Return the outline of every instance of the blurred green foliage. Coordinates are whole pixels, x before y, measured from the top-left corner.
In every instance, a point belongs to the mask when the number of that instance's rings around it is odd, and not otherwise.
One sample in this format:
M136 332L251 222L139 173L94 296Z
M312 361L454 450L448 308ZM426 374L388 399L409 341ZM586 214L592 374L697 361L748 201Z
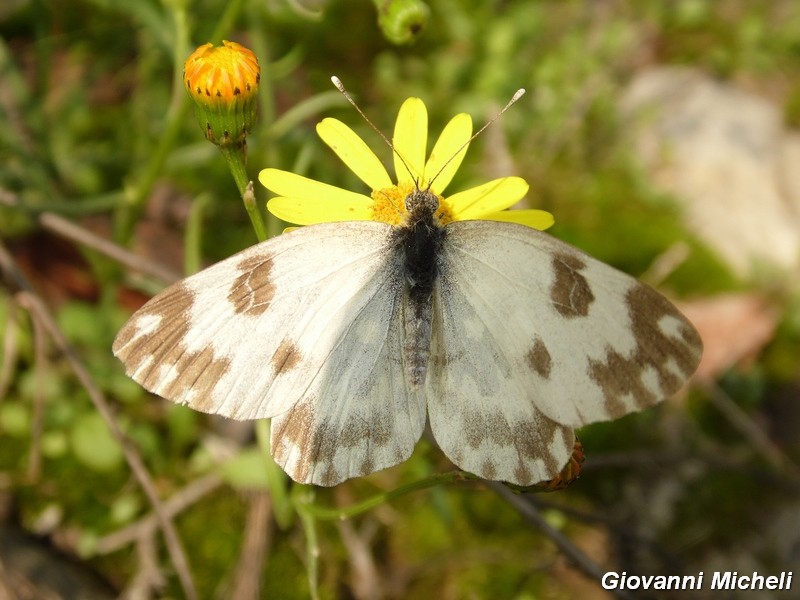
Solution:
M649 2L431 0L430 13L414 44L396 46L382 36L372 1L333 0L301 3L278 0L137 0L21 0L0 10L0 190L18 199L17 207L0 206L0 236L21 254L42 210L65 214L128 246L149 222L181 249L186 215L193 210L201 229L185 246L186 254L216 261L256 241L224 161L190 116L181 80L182 62L196 45L232 38L256 51L262 65L261 122L248 138L248 169L253 180L264 166L282 167L344 188L363 189L313 133L316 121L332 115L350 124L389 163L391 153L330 85L329 75L338 75L381 131L390 131L398 108L408 95L425 99L433 136L454 113L466 111L482 124L521 86L529 93L473 146L451 189L460 189L501 173L505 159L531 183L530 204L555 213L554 234L631 273L641 274L676 241L689 242L690 256L663 285L686 297L744 288L713 254L685 231L676 205L653 188L637 167L615 111L620 91L638 69L658 63L693 65L724 78L738 79L783 100L787 124L800 122L800 14L792 0L758 3L745 0L685 0ZM725 425L699 392L685 402L588 428L582 435L590 461L585 477L570 490L549 497L559 528L580 543L599 528L613 558L656 571L671 568L693 572L693 561L735 543L739 532L762 523L765 495L773 507L788 496L753 478L737 464L770 472L735 429ZM59 324L115 407L119 423L142 455L166 498L203 473L220 472L227 482L177 518L202 598L226 597L239 555L247 513L247 490L268 488L262 457L250 443L227 459L212 442L227 438L216 421L148 395L125 376L109 350L115 333L135 305L135 291L154 289L102 256L83 252L94 288L92 299L53 297ZM45 511L57 506L58 528L79 532L75 547L91 557L97 539L144 516L150 507L132 480L117 445L63 359L49 347L37 361L31 320L0 289L0 338L12 337L2 360L15 366L0 402L0 491L13 497L20 521L33 530ZM399 597L484 598L573 598L581 584L564 570L552 545L491 491L473 483L417 492L352 520L385 584ZM763 364L723 380L725 392L745 411L758 418L772 381L795 381L800 341L800 307L793 299ZM262 581L262 597L305 598L310 595L304 531L296 520L286 530L273 529ZM410 461L386 472L315 494L320 505L346 504L451 467L435 448L423 440ZM319 522L320 598L354 598L352 559L339 523ZM91 558L95 567L120 588L137 572L137 554L131 548ZM668 518L648 524L635 517L653 481L674 483ZM680 474L693 451L699 456L736 455L729 468L694 457L699 475ZM670 562L649 551L630 559L636 545L669 547ZM623 469L591 463L592 456L622 456ZM688 449L666 466L646 457ZM31 450L42 453L42 471L30 478ZM165 597L182 596L176 578L169 576ZM568 508L593 518L564 517ZM179 269L182 258L160 256ZM56 271L45 283L60 285ZM41 438L31 438L40 418ZM262 207L267 193L256 189Z

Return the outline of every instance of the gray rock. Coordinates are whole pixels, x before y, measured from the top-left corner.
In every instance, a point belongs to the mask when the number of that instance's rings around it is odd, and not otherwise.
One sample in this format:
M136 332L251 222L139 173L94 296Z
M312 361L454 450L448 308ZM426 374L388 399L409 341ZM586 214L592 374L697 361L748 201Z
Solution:
M768 101L691 69L664 67L644 72L631 82L621 101L622 119L630 125L635 151L659 188L672 194L683 203L688 226L726 261L734 272L743 277L752 276L764 267L794 272L800 267L800 135L784 128L779 110Z

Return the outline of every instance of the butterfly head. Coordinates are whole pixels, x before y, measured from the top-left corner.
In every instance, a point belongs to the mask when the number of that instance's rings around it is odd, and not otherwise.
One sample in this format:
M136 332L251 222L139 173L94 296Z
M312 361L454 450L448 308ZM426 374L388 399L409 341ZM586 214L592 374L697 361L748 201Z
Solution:
M439 196L432 192L429 185L426 189L421 189L415 184L413 191L406 196L405 201L405 208L406 212L405 219L406 222L413 222L432 217L438 222L441 216L438 213L440 206Z

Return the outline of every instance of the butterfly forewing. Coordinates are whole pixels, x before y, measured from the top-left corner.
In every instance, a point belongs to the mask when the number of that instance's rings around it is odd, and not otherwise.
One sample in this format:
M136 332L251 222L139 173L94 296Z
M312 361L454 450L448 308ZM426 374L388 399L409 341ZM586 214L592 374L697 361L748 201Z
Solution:
M702 346L696 331L674 306L651 288L544 233L516 224L485 221L466 221L449 224L439 262L439 278L435 290L432 359L427 386L431 428L442 449L457 465L485 477L525 485L554 477L569 458L574 440L572 429L593 422L615 418L659 402L676 391L698 366Z
M674 393L696 368L702 347L696 331L676 309L653 289L543 233L518 224L489 221L461 221L441 227L422 209L416 221L399 229L377 222L341 222L307 227L254 246L165 290L136 313L120 332L113 347L130 376L154 393L196 409L239 419L273 418L271 443L274 459L297 481L328 486L393 465L408 458L424 427L427 409L434 437L457 466L490 479L526 486L555 477L572 454L575 427L617 417L653 404ZM425 257L406 250L424 249L433 267L423 269Z
M298 481L328 485L401 462L409 456L425 425L424 401L406 385L404 356L396 350L405 344L402 322L404 303L401 258L389 235L391 226L371 221L313 225L252 247L170 287L142 307L121 330L114 344L114 353L125 363L127 373L144 387L168 399L202 411L240 419L274 417L272 440L273 456Z

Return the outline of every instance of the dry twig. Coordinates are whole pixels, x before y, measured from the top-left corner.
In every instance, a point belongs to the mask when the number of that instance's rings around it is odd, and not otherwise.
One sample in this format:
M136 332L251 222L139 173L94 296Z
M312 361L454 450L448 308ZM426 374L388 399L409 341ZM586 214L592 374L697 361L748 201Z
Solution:
M219 487L223 482L221 477L217 474L209 474L193 481L178 492L162 503L162 511L165 517L170 520L200 500ZM102 555L117 551L141 539L145 535L149 535L156 531L159 524L158 517L154 514L149 514L139 520L116 531L101 537L97 540L94 548L96 553Z
M136 550L138 558L138 568L136 573L130 581L121 596L121 600L148 600L154 597L153 592L162 590L165 584L165 580L156 559L158 553L155 535L156 531L154 527L146 531L140 530L140 536L137 541Z
M593 561L566 536L549 524L532 503L524 496L516 493L506 486L499 482L486 482L489 487L510 504L517 509L526 521L534 526L551 539L556 546L578 569L591 578L599 582L605 573L603 569ZM624 591L615 590L611 591L614 596L623 600L632 600L632 596Z
M27 471L27 478L29 482L37 481L41 472L41 435L43 428L43 421L45 398L45 383L47 379L48 360L47 355L47 339L41 323L38 319L33 319L35 362L36 375L33 393L33 413L31 427L31 440Z
M367 520L365 524L366 531L357 531L351 519L337 522L342 541L347 551L351 569L351 590L355 598L359 600L380 600L386 596L383 589L381 575L376 564L371 545L371 540L375 532L375 521Z
M63 238L77 243L100 253L135 271L154 277L165 283L172 283L181 278L180 274L173 271L156 262L137 255L114 243L57 214L50 212L42 212L35 217L43 228ZM4 190L0 190L0 204L13 207L20 207L19 199L13 194Z
M266 562L272 536L272 502L269 493L263 490L259 490L249 495L249 508L244 539L242 544L234 578L233 590L230 597L242 600L256 600L260 599L261 578Z
M122 265L136 271L152 276L166 283L171 283L181 278L180 274L174 272L160 264L137 255L106 239L97 235L86 229L54 213L43 213L39 215L39 223L46 229L62 237L76 242L84 246L97 251L116 261Z
M777 470L786 473L795 481L800 481L800 467L779 447L772 441L767 433L744 411L730 398L719 385L712 381L703 381L702 383L708 394L709 401L770 465Z

